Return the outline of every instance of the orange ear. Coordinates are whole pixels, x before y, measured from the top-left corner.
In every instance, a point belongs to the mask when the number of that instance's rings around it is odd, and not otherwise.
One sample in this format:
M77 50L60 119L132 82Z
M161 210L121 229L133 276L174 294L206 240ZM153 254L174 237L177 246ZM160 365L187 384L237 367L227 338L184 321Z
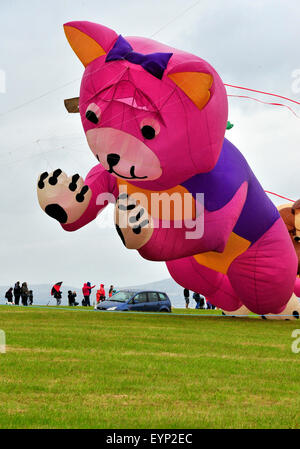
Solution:
M210 89L212 85L213 81L212 75L206 73L196 72L180 72L167 75L193 102L201 111L210 99Z
M78 57L85 67L92 61L102 55L105 55L106 53L99 43L98 43L92 38L80 30L69 25L64 25L64 30L67 38L72 48Z

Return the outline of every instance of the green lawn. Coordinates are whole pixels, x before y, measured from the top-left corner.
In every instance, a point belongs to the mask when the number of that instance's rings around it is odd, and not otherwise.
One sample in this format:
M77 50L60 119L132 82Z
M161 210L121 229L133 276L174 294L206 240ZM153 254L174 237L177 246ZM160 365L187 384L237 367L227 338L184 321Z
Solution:
M185 315L100 312L76 309L31 308L0 306L0 328L6 332L7 352L0 355L0 428L300 428L300 355L291 352L291 332L300 326L298 322L267 321L251 318L210 317L201 311L174 310Z

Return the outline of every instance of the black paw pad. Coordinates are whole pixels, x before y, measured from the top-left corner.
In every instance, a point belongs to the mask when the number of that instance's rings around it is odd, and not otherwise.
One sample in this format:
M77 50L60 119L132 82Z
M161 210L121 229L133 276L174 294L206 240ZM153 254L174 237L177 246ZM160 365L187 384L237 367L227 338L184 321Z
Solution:
M136 234L140 234L141 233L141 229L146 226L149 222L149 220L147 219L145 220L136 227L133 228L133 232Z
M130 217L129 220L131 223L134 223L138 221L144 213L144 209L142 208L135 217Z
M87 192L89 189L90 188L86 185L84 186L83 186L80 192L80 194L79 192L76 196L77 203L78 202L80 203L84 201L84 197Z
M141 226L136 226L138 227L134 227L132 230L133 230L133 233L137 234L137 235L141 233Z
M62 172L62 170L60 169L56 169L53 173L53 174L49 179L49 184L54 185L58 184L57 183L57 180L60 175Z
M72 181L69 185L69 189L74 192L77 188L77 182L80 177L79 174L76 174L72 176Z
M299 319L299 312L297 311L293 311L293 316L297 319Z
M67 214L63 208L60 205L56 204L49 204L51 205L47 205L45 209L46 214L55 219L61 223L66 223L68 218Z
M48 177L48 172L45 172L41 174L38 184L38 188L41 189L43 189L45 186L44 180Z

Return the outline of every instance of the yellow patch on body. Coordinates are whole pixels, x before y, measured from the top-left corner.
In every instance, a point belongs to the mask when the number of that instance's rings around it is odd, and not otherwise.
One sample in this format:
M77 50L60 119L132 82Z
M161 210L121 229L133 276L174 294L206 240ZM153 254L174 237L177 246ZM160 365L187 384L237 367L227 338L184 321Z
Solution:
M222 253L211 251L204 253L195 255L194 257L197 262L202 265L224 274L226 274L233 260L246 251L250 247L251 242L243 238L232 232Z

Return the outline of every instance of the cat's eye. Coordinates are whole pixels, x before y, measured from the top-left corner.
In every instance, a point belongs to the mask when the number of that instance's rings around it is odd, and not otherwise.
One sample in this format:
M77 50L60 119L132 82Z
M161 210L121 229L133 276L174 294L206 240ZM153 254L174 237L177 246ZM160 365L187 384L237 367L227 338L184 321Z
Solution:
M95 124L98 124L100 118L101 112L100 108L94 103L92 103L87 107L86 114L85 112L86 119Z
M155 130L152 126L146 125L142 127L141 131L144 138L149 139L149 140L154 138L155 136Z
M142 120L140 127L141 131L142 134L145 139L150 140L154 138L159 134L160 130L160 126L157 120L153 119L147 119L149 118Z

